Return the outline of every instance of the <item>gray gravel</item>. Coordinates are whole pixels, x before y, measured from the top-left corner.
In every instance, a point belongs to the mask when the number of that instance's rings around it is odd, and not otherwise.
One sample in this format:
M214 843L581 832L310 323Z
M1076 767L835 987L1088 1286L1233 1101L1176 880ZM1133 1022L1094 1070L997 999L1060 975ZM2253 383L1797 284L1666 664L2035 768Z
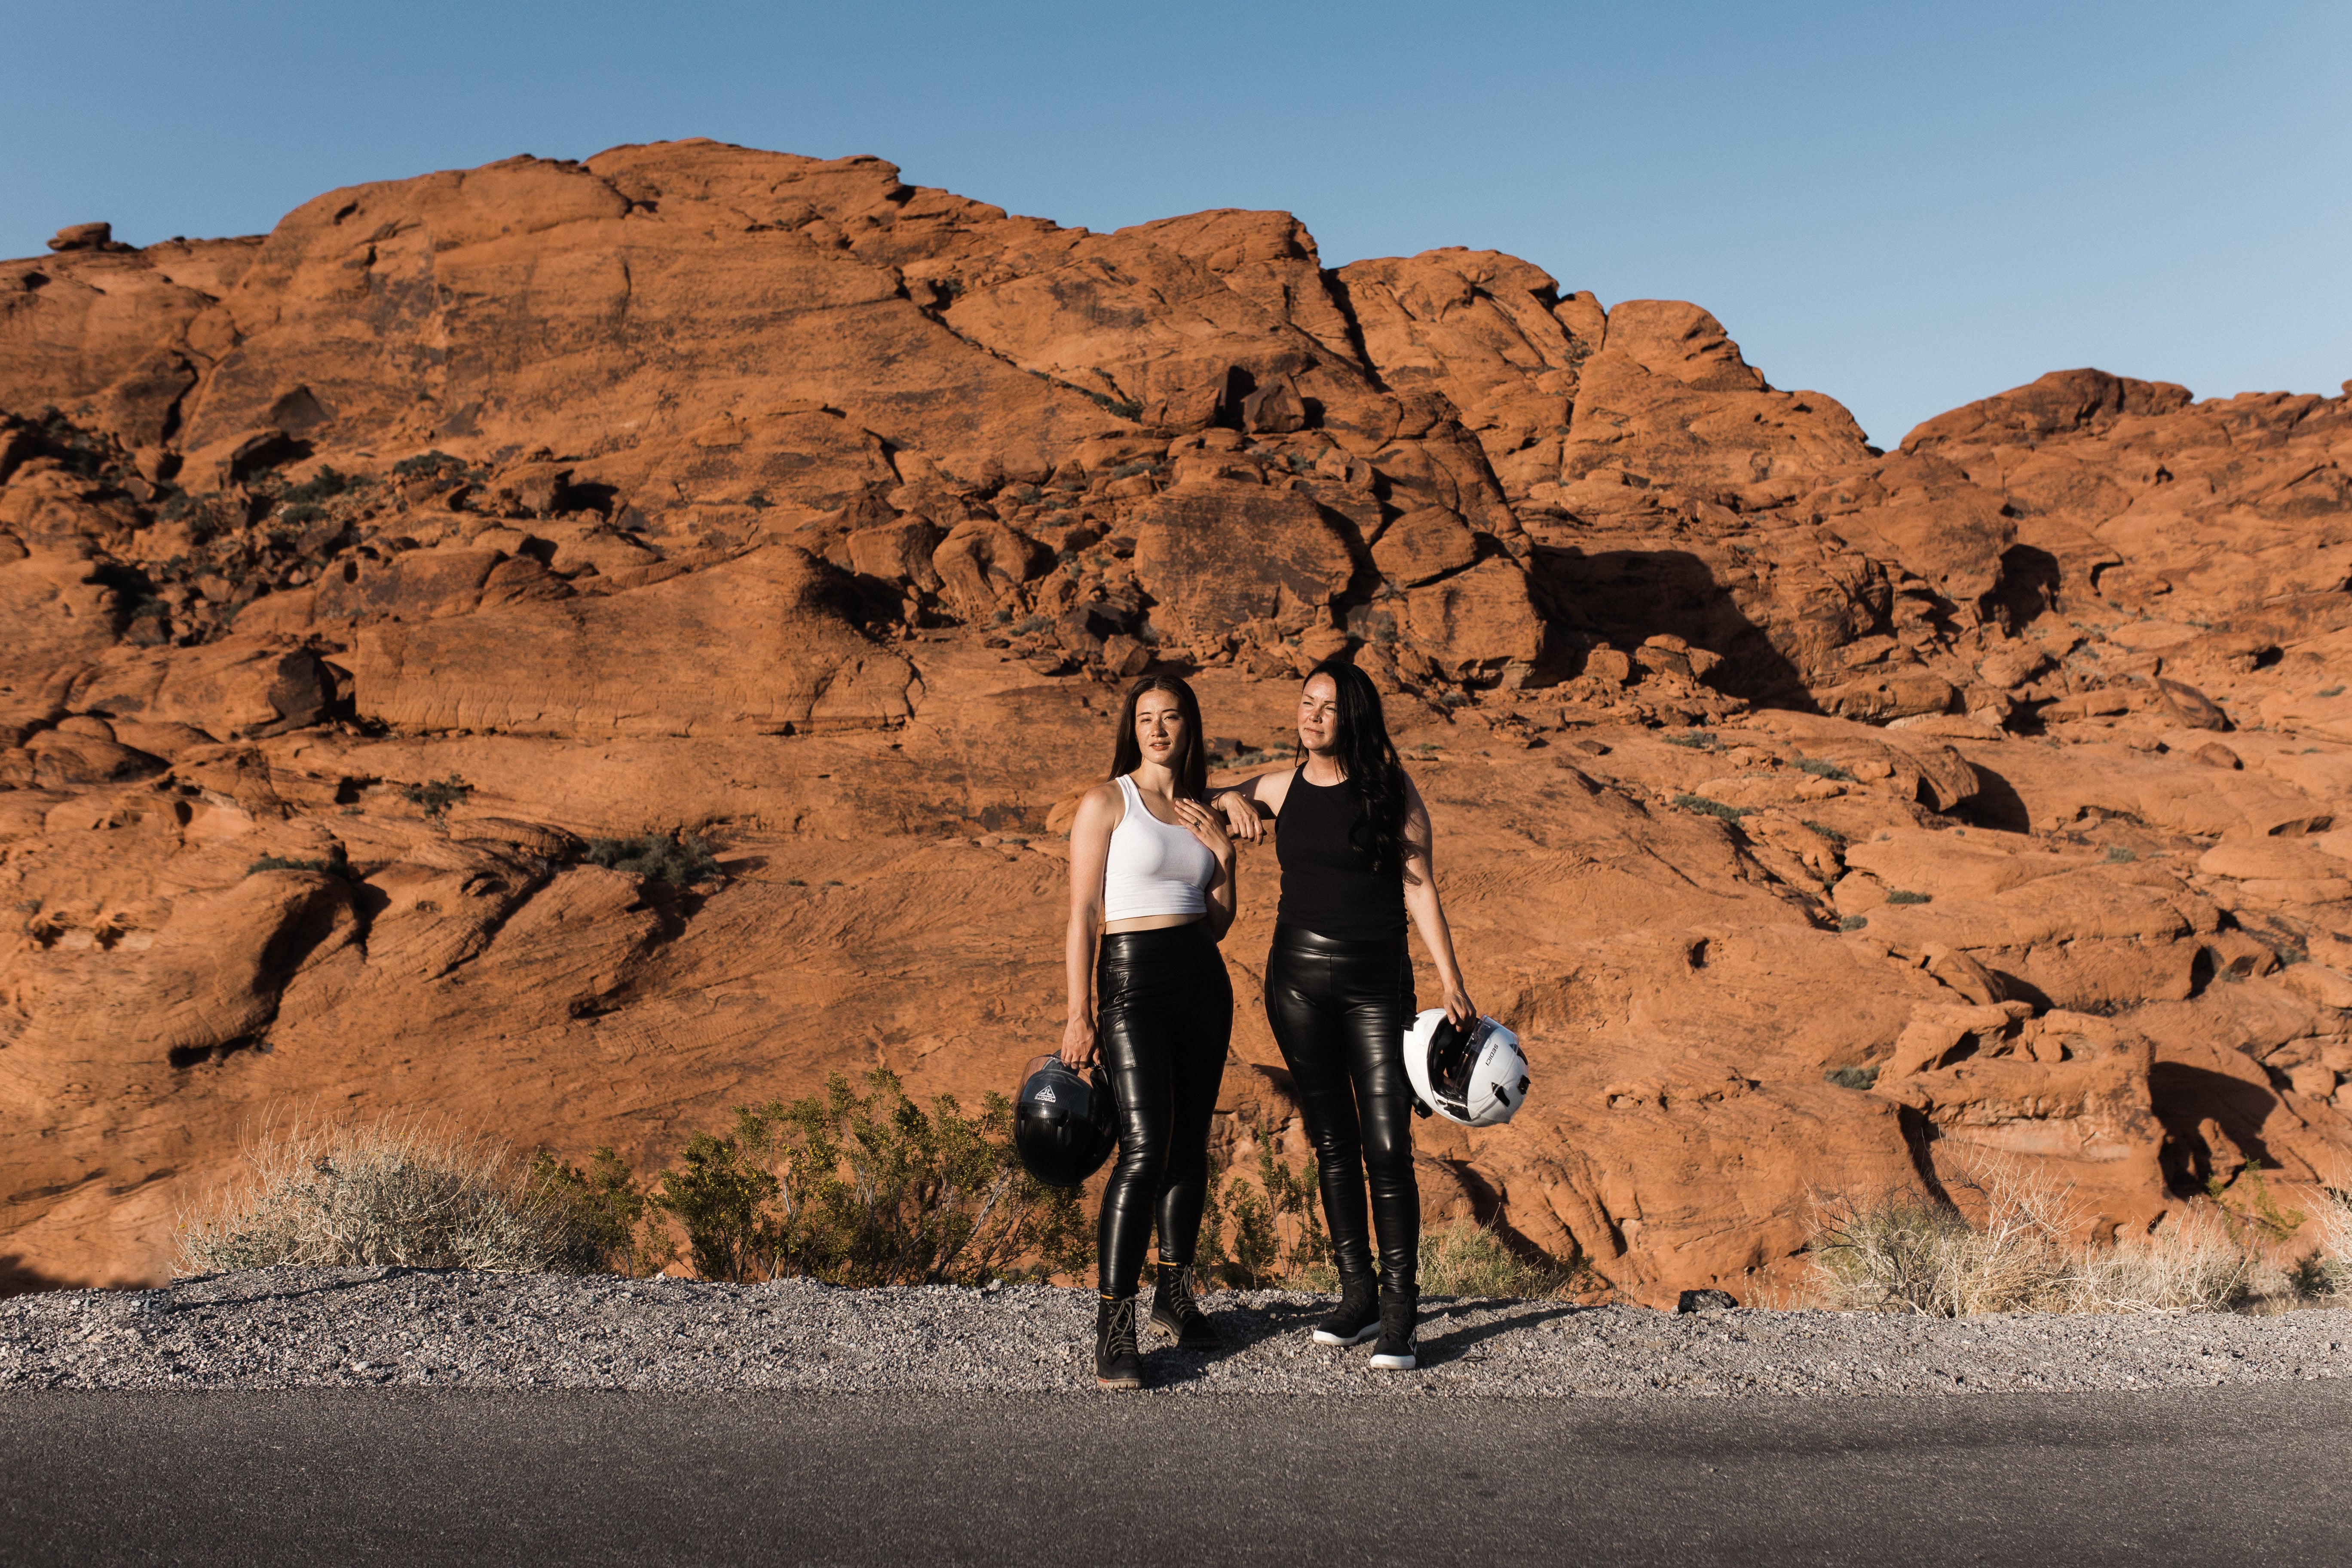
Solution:
M754 1286L383 1268L277 1269L199 1278L142 1291L63 1291L0 1300L0 1389L271 1389L365 1386L931 1393L1045 1393L1091 1389L1092 1294L1051 1287L845 1290L794 1279ZM2084 1317L2019 1314L1947 1321L1885 1315L1737 1310L1675 1315L1633 1307L1454 1299L1424 1300L1422 1369L1401 1375L1369 1369L1369 1347L1318 1348L1307 1332L1325 1303L1309 1295L1219 1292L1203 1301L1232 1349L1219 1356L1177 1351L1146 1329L1146 1376L1158 1394L1283 1394L1651 1397L2143 1390L2352 1376L2352 1310L2312 1310L2274 1316Z

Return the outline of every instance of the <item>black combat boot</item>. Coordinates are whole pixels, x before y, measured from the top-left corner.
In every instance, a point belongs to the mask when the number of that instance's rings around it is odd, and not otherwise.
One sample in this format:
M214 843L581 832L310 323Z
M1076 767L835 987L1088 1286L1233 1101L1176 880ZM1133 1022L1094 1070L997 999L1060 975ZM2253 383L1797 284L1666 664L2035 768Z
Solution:
M1131 1294L1118 1298L1099 1297L1096 1342L1096 1362L1098 1385L1108 1388L1137 1389L1142 1387L1143 1378L1137 1337L1136 1298Z
M1381 1321L1375 1277L1368 1275L1341 1277L1341 1298L1333 1310L1319 1321L1313 1331L1314 1343L1328 1345L1353 1345L1377 1333Z
M1379 1316L1380 1336L1370 1362L1372 1368L1395 1371L1412 1370L1417 1366L1417 1343L1414 1331L1417 1314L1417 1289L1384 1289L1380 1293Z
M1223 1341L1196 1300L1192 1287L1190 1266L1162 1262L1156 1264L1156 1286L1154 1304L1150 1313L1150 1322L1185 1350L1223 1351Z

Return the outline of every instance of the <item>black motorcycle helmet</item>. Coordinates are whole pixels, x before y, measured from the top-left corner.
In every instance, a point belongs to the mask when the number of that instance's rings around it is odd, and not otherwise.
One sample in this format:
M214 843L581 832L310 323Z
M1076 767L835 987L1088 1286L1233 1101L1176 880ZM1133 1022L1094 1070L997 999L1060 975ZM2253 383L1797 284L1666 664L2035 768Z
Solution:
M1098 1064L1084 1078L1052 1054L1036 1058L1028 1065L1015 1102L1013 1142L1024 1166L1039 1181L1056 1187L1078 1187L1108 1161L1117 1142L1117 1119L1108 1078Z

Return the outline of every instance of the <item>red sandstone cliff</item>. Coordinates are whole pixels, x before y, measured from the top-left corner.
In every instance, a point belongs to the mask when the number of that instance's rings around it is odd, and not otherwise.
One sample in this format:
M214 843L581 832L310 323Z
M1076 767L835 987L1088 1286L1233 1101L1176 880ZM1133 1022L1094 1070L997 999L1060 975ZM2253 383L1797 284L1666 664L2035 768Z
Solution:
M2047 1163L2116 1226L2143 1227L2255 1163L2277 1183L2352 1183L2352 641L2347 400L2271 395L2196 403L2183 388L2071 371L1938 417L1880 454L1830 397L1772 389L1704 310L1671 301L1600 305L1511 257L1452 249L1328 270L1289 216L1219 211L1095 236L903 183L877 159L822 163L695 141L360 186L318 197L262 238L121 248L88 228L0 271L0 1258L17 1281L150 1279L165 1265L174 1209L227 1168L240 1127L269 1105L433 1106L518 1140L662 1158L728 1105L881 1061L922 1090L996 1086L1056 1031L1062 871L1054 807L1105 763L1116 679L1153 662L1192 672L1226 757L1281 744L1297 670L1342 647L1375 673L1441 826L1443 874L1478 996L1529 1037L1540 1092L1507 1130L1421 1129L1432 1213L1476 1212L1646 1298L1781 1279L1813 1190L1938 1178L1990 1150ZM1250 861L1230 957L1241 1005L1221 1136L1290 1115L1254 989L1270 916L1271 863ZM723 874L685 889L583 862L582 839L677 826L715 834Z

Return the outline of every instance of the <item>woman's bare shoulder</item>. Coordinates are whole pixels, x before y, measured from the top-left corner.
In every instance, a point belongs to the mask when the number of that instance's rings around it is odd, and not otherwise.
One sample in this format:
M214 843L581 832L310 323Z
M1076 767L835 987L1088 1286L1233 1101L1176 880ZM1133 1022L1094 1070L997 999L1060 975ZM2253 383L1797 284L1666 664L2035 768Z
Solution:
M1123 814L1123 793L1115 778L1093 785L1080 796L1077 810L1079 814L1098 816L1107 815L1114 821Z

